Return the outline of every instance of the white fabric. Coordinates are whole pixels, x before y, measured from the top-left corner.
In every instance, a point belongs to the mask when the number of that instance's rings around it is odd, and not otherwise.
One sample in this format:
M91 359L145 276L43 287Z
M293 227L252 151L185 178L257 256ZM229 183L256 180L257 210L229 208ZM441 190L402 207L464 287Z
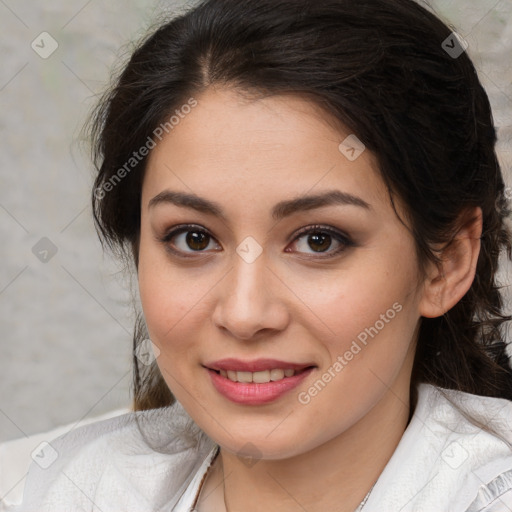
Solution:
M79 427L103 420L112 418L130 412L130 408L123 408L110 411L106 413L61 426L51 430L22 438L9 441L0 444L0 511L2 504L5 506L15 504L21 502L22 498L23 489L29 466L32 461L32 453L44 442L50 441L70 431Z
M219 450L219 446L215 445L199 469L174 509L173 512L188 512L195 511L194 507L196 504L198 498L206 475Z
M363 512L460 512L512 512L512 448L494 436L477 427L465 418L460 413L443 395L437 388L423 384L420 388L419 402L412 419L392 457L381 474ZM453 391L443 390L446 396L482 423L493 428L512 445L512 402L506 400L477 396Z
M191 512L204 477L218 446L204 434L190 418L180 404L176 403L170 408L129 414L84 427L50 443L60 455L50 467L43 469L33 462L27 479L23 504L11 507L0 505L0 512L63 512L67 511L112 512ZM449 398L512 444L512 402L443 390L423 383L418 390L418 403L413 416L395 452L379 478L364 508L365 512L512 512L512 450L505 442L475 426L450 403Z

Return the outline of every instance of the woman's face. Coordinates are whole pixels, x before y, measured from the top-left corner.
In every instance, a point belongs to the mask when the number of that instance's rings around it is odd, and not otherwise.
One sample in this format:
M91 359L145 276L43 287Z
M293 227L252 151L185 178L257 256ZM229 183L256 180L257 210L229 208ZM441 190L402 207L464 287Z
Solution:
M416 330L420 315L421 292L413 238L395 214L371 153L354 146L350 132L339 132L313 104L296 96L276 96L255 101L242 100L233 90L211 88L196 98L198 104L152 149L143 183L138 277L142 304L151 339L160 352L157 362L168 387L200 427L224 449L242 454L252 450L265 459L287 458L314 449L354 427L370 414L381 415L397 400L407 404ZM179 233L171 232L191 223Z

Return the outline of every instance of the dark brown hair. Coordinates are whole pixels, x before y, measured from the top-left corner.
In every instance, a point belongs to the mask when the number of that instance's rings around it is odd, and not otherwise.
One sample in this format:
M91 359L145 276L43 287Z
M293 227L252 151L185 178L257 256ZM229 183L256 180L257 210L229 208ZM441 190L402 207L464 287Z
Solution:
M303 94L356 135L376 157L392 201L397 198L405 204L421 270L428 261L440 261L433 247L450 245L465 212L479 206L483 213L483 230L476 274L472 286L458 304L439 318L421 318L411 385L413 404L416 383L423 382L480 395L512 399L512 372L506 354L502 323L512 317L503 314L502 298L496 276L500 251L511 257L511 236L504 221L510 213L505 196L504 183L495 152L496 135L489 102L472 62L448 26L428 10L411 0L358 0L356 9L353 0L205 0L185 13L163 23L139 44L109 92L103 97L93 115L91 129L97 173L92 200L95 219L102 243L137 262L141 189L147 157L141 159L113 186L106 188L136 149L144 146L157 127L192 96L197 95L213 84L260 95ZM155 363L147 371L134 356L134 394L136 410L170 405L174 400ZM135 328L134 348L147 336L142 317Z

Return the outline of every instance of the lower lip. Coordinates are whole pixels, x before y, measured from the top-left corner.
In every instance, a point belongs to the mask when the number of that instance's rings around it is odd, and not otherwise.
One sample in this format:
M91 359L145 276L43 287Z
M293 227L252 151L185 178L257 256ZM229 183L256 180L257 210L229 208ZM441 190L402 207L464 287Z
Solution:
M311 367L291 377L286 377L277 381L271 381L267 383L244 383L234 382L212 370L208 369L212 382L218 392L228 399L236 403L251 405L257 405L269 403L279 398L296 387L315 369Z

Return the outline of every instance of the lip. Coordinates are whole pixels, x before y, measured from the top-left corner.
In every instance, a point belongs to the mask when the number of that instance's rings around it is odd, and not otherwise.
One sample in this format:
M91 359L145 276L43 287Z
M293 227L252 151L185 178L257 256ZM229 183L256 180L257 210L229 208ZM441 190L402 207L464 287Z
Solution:
M303 363L297 363L267 358L262 358L250 361L244 361L234 358L227 358L208 363L202 365L208 369L215 370L223 370L255 372L274 369L285 369L302 370L311 366L315 366L313 362Z
M214 369L205 366L214 387L220 394L234 403L248 405L260 405L267 404L276 400L298 386L317 366L292 363L288 363L281 361L267 359L247 362L242 365L240 360L228 359L211 364L217 368ZM304 370L299 373L290 377L286 377L277 381L271 381L267 383L247 383L233 382L228 378L223 376L215 370L249 371L253 372L267 370L273 368ZM250 370L247 368L258 368L255 370ZM236 366L232 361L237 361Z

